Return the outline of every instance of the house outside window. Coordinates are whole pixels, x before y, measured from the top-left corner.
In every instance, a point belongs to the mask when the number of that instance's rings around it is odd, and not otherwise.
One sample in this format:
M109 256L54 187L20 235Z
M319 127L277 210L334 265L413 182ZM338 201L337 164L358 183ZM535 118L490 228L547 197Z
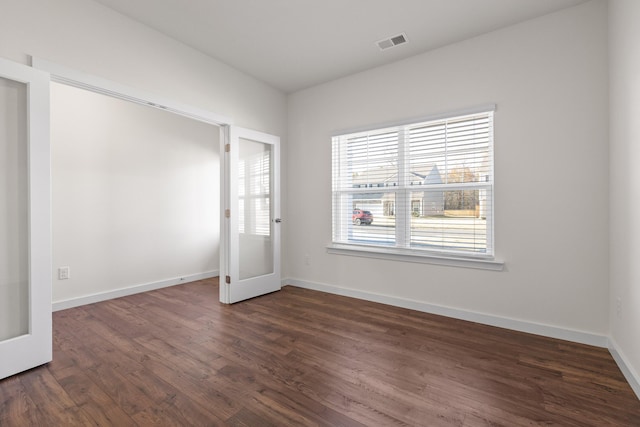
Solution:
M494 254L493 237L493 105L474 111L377 129L336 135L332 138L333 162L332 186L333 208L333 244L345 248L370 247L415 255L481 258L492 258ZM371 222L357 221L353 210L365 210L371 213Z

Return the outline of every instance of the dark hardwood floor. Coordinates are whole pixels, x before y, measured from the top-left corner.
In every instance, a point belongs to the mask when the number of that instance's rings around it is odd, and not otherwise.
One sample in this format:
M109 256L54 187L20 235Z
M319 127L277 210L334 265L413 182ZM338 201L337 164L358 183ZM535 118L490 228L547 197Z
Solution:
M206 280L54 313L54 360L49 364L0 381L0 426L70 426L81 425L126 426L132 425L325 426L520 426L543 425L574 426L640 426L640 404L607 350L461 321L394 307L287 286L282 291L231 306L219 304L217 280Z

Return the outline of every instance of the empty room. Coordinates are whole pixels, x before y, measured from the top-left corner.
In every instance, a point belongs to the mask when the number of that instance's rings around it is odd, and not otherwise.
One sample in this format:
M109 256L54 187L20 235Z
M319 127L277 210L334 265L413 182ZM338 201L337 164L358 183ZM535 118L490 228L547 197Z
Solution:
M309 0L0 0L0 426L150 425L211 426L640 426L640 228L632 224L640 209L640 176L635 171L640 149L640 2L633 0L334 0L314 2Z

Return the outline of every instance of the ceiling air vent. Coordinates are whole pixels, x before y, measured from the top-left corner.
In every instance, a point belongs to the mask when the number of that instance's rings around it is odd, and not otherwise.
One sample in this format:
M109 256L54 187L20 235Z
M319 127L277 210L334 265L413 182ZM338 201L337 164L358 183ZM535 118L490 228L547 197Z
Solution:
M403 44L407 42L406 35L403 33L398 35L375 42L380 49L380 50L384 50Z

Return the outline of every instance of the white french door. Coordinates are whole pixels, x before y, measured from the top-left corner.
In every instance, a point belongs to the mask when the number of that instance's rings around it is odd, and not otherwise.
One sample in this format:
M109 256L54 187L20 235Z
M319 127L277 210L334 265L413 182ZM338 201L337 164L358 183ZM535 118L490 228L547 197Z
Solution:
M220 301L229 304L279 290L281 286L280 255L279 141L279 137L234 126L228 126L223 129L226 134L224 150L224 165L222 169L222 178L224 182L221 207L223 207L221 248Z
M49 74L35 69L0 58L0 379L10 376L48 362L52 360L51 246L50 205L49 91Z

